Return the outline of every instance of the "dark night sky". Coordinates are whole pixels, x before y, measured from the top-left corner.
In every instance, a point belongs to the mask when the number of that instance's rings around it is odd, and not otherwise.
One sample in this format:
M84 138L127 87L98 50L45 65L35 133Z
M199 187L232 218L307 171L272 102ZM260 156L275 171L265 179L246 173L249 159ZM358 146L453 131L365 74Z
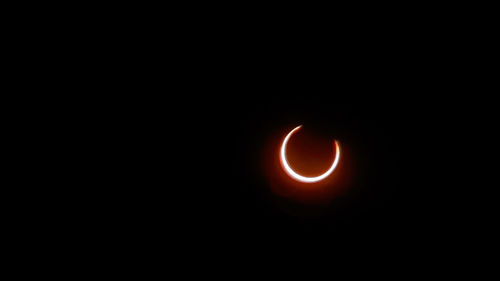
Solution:
M498 80L492 56L486 50L493 47L494 33L483 27L496 25L479 20L485 26L473 27L474 19L447 4L443 9L374 3L378 9L357 3L352 11L315 7L314 11L287 12L289 4L272 7L245 3L243 8L206 2L205 7L189 2L186 9L128 6L133 12L123 11L125 3L113 4L108 11L102 7L54 8L53 12L67 18L62 19L36 11L42 19L29 22L22 19L8 22L16 37L5 42L20 52L6 51L6 57L16 62L6 70L13 78L16 99L21 99L19 110L6 101L3 106L16 112L5 119L16 131L4 133L6 138L14 137L21 147L13 150L21 169L14 162L16 191L21 192L20 203L7 210L7 219L14 213L22 213L14 227L5 226L6 232L19 232L22 241L5 240L24 258L51 263L46 268L66 269L65 265L49 258L49 254L84 268L72 271L80 273L95 265L123 274L143 263L148 268L140 271L141 278L157 265L162 274L206 274L208 270L229 271L239 264L252 267L248 270L239 270L237 278L255 270L256 264L267 259L272 267L285 260L283 273L293 273L309 260L321 259L332 276L341 268L332 258L344 259L356 268L352 272L373 273L359 262L369 252L368 263L393 271L403 267L381 259L384 255L417 268L404 272L413 276L429 259L439 266L450 259L439 256L439 251L457 257L469 247L476 248L499 218L489 218L497 204L487 192L498 189L492 137L498 130L498 102L485 80ZM339 139L342 151L339 168L322 186L341 186L340 192L305 202L277 194L286 183L277 162L279 141L298 124L304 126L296 140L306 144L311 136L319 136L317 146L305 151L328 163L332 152L322 146ZM28 25L23 32L14 29L20 24ZM299 262L299 267L286 262L286 258ZM464 21L444 19L450 14ZM452 272L463 268L452 262ZM472 260L486 255L470 254ZM73 15L84 10L82 18Z
M135 149L138 170L126 176L137 178L126 183L128 202L125 209L144 232L158 236L175 231L183 239L187 237L196 241L259 241L264 244L287 241L300 244L309 240L335 244L338 240L347 241L370 238L362 241L383 241L393 243L419 237L440 226L442 199L445 189L435 177L442 158L441 119L436 119L439 110L421 100L406 99L398 101L399 90L390 90L396 97L386 99L356 95L351 92L385 92L387 87L394 87L394 78L375 84L369 83L353 88L351 83L331 81L319 85L313 80L296 86L289 80L290 85L278 81L268 82L254 81L249 87L227 78L220 82L232 86L222 91L229 96L207 95L203 97L193 96L171 101L164 99L147 103L136 126L140 133L133 136L142 145ZM299 124L304 124L304 129L340 139L348 147L351 164L351 181L347 190L327 204L305 204L281 197L272 192L268 176L262 166L262 162L272 162L275 155L267 155L271 138ZM212 93L221 91L213 85L203 85L195 89ZM170 105L175 111L165 113L162 104Z
M258 244L271 245L278 242L306 244L310 241L320 241L334 246L341 240L345 244L357 243L392 244L445 236L442 231L465 212L454 198L467 194L467 188L450 182L454 175L468 171L460 164L463 141L478 131L467 114L478 107L466 98L454 94L470 92L477 83L463 77L457 55L443 44L429 49L426 43L409 36L373 33L365 30L368 34L359 40L331 41L325 39L296 43L268 35L255 41L243 36L234 36L230 44L214 35L194 37L193 41L180 40L168 51L153 48L125 61L115 50L99 64L102 74L97 86L89 88L114 93L109 97L88 98L91 117L81 121L92 134L78 136L98 149L88 148L87 154L97 153L99 161L93 169L103 178L87 194L94 198L96 223L111 233L127 233L143 241L162 241L163 237L174 235L173 241L188 241L197 245L229 244L253 241ZM338 139L348 148L351 180L346 191L325 205L304 204L278 196L272 192L262 162L272 161L273 155L265 155L271 139L300 124L310 132ZM108 65L118 70L109 76ZM210 44L206 42L226 42L222 44Z

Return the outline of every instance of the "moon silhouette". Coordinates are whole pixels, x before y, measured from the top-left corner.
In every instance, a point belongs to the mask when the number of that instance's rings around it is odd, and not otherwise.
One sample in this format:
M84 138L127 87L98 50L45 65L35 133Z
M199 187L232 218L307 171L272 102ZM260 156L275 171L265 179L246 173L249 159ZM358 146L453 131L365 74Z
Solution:
M280 161L283 168L287 174L295 180L306 183L312 183L320 181L324 179L330 175L334 171L338 164L340 157L340 149L339 144L335 139L334 144L336 150L335 157L332 164L327 171L320 175L315 177L307 177L300 175L293 170L289 165L286 156L286 147L290 137L302 127L302 124L294 129L290 132L288 134L285 138L281 146L280 155Z

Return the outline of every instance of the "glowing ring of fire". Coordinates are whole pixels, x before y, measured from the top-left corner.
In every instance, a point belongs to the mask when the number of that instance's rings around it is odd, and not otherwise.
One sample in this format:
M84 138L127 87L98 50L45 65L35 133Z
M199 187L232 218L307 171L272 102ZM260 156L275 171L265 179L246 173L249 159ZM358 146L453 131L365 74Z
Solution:
M294 179L301 182L308 183L312 183L320 181L324 179L330 175L334 171L338 164L340 156L340 149L339 144L335 139L334 144L336 151L335 159L330 167L327 171L320 175L315 177L308 177L302 176L295 172L289 165L286 158L286 147L289 140L292 135L302 127L302 124L291 131L285 138L282 144L280 152L280 161L282 166L286 173Z

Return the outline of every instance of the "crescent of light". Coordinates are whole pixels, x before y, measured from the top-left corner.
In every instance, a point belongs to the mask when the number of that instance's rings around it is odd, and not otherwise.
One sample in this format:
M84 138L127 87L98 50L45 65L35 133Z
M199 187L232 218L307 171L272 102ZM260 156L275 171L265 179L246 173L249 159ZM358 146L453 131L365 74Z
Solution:
M280 160L282 166L288 175L294 179L298 181L308 183L312 183L320 181L324 179L330 175L335 169L338 164L340 156L340 149L339 144L335 139L334 144L336 151L335 159L330 167L326 172L319 176L313 177L308 177L302 176L295 172L289 165L286 158L286 147L289 140L292 135L302 127L302 124L291 131L285 138L282 144L280 152Z

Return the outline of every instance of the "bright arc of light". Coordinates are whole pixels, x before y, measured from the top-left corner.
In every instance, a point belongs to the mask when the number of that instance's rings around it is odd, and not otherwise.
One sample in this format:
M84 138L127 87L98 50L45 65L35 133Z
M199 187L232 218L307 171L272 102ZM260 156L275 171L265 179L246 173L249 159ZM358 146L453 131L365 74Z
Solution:
M292 135L302 127L302 124L291 131L285 138L282 144L280 152L280 160L282 166L288 175L294 179L298 181L308 183L312 183L320 181L324 179L330 175L334 171L338 164L340 157L340 149L339 144L335 139L334 144L336 151L335 158L329 169L324 173L318 176L314 177L308 177L302 176L297 173L290 167L286 158L286 147L289 140Z

